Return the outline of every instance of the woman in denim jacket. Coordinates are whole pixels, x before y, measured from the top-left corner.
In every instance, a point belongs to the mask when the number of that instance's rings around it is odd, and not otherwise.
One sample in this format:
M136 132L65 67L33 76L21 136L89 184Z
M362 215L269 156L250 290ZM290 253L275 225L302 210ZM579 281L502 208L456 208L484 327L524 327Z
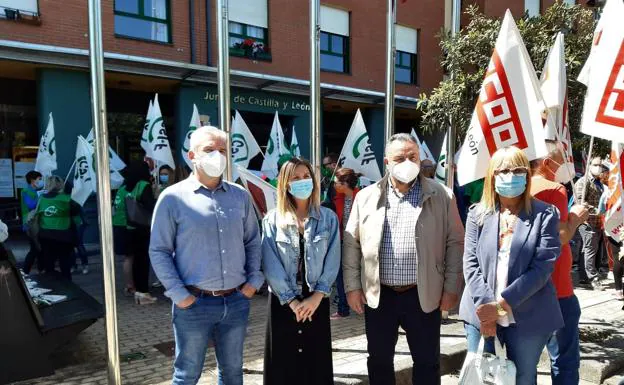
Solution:
M264 273L270 288L269 305L264 362L264 383L268 385L293 384L308 384L313 385L333 384L333 374L329 312L330 306L328 298L337 275L340 262L340 241L338 219L332 211L320 206L320 190L318 181L309 162L293 157L283 165L278 178L277 195L277 208L266 215L263 221L262 264Z

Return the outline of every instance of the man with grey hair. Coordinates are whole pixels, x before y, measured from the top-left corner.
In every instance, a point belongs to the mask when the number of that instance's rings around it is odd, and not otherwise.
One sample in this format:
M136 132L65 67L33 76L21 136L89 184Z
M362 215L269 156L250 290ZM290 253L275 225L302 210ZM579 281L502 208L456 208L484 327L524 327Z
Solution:
M344 234L343 271L348 303L353 310L360 314L364 313L368 343L368 372L371 385L395 385L394 366L394 354L400 326L405 330L413 361L412 382L416 384L440 384L440 368L439 364L441 311L447 311L456 306L463 286L462 263L464 231L452 191L421 174L418 144L409 134L396 134L390 138L384 159L388 172L382 180L360 191L354 200L352 210Z
M165 189L159 197L154 213L150 246L150 256L154 271L166 289L165 293L173 302L173 326L176 345L174 365L173 385L196 384L200 378L209 341L214 342L220 385L243 385L243 347L250 307L249 300L265 281L261 271L261 241L258 223L250 195L240 186L223 180L222 175L226 166L226 133L214 127L205 126L199 128L191 135L189 157L193 164L193 173L185 180Z

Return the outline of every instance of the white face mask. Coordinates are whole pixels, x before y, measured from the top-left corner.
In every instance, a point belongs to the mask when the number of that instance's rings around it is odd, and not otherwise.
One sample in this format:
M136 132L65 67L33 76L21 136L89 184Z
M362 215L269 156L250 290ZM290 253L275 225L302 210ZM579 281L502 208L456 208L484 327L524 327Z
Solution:
M557 183L566 184L572 181L573 177L575 174L575 169L573 164L569 162L565 162L564 164L560 164L554 176Z
M210 177L221 177L225 169L226 165L226 160L225 156L218 151L215 150L208 153L198 153L202 155L195 157L194 162L204 173Z
M393 165L390 171L391 175L399 181L406 184L411 183L418 175L420 171L420 165L411 161L407 159L405 161Z
M590 169L592 176L597 177L595 178L599 177L602 171L602 167L599 165L592 165Z

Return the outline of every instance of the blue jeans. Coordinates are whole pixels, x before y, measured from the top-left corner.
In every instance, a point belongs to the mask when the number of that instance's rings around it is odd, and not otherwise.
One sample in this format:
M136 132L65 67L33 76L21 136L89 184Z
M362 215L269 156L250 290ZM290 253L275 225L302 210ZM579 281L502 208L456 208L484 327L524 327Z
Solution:
M564 320L565 326L552 334L547 344L548 351L551 358L551 376L553 385L574 385L579 383L580 352L579 331L578 325L580 320L581 310L577 297L573 295L569 297L559 299L559 303Z
M218 372L218 385L243 385L243 345L246 333L250 306L249 300L238 291L227 297L199 297L195 303L188 308L181 309L173 304L173 326L176 345L175 350L173 385L195 384L199 381L202 371L209 342L214 341Z
M338 314L342 316L350 316L350 309L347 301L343 277L342 266L340 266L336 281L337 290L338 298Z
M497 336L502 345L506 347L507 355L508 359L514 362L516 369L516 385L535 385L537 380L537 366L539 362L540 356L551 334L537 335L532 333L517 326L504 327L497 326ZM465 328L469 352L476 352L481 338L480 330L472 324L466 324ZM487 338L485 344L485 352L495 354L494 342L493 338Z

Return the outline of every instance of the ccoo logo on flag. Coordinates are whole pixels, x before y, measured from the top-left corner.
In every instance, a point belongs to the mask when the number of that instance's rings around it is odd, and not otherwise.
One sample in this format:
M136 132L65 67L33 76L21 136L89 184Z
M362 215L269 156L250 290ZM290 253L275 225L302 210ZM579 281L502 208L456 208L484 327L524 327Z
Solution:
M624 41L621 46L612 69L597 113L596 120L598 122L614 126L624 128Z
M521 149L527 148L528 144L523 131L519 115L513 97L505 69L495 48L489 64L475 110L489 151L491 156L497 149L513 145Z

